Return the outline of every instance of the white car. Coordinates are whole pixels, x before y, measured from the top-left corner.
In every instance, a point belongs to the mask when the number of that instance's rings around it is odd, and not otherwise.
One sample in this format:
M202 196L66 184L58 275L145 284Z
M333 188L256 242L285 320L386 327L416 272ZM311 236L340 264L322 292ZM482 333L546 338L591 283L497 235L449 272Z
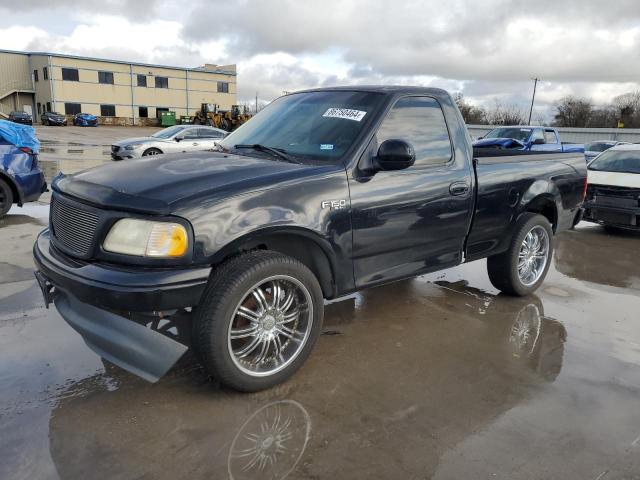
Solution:
M229 133L220 129L208 126L176 125L161 130L148 137L133 138L122 140L111 145L111 156L113 160L118 160L139 158L144 156L206 150L214 148L217 143Z
M588 187L584 207L583 219L610 227L640 230L640 145L636 144L620 145L607 150L590 162L588 166Z
M585 150L585 157L588 163L592 160L598 155L603 152L618 145L626 145L630 143L626 142L621 142L614 140L602 140L598 141L595 141L585 144L584 148Z

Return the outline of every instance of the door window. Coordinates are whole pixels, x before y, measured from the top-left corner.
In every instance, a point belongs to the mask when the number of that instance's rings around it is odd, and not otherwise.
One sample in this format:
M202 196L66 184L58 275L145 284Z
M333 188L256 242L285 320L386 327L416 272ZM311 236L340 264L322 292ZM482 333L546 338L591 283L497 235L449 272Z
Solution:
M378 145L389 139L398 139L406 141L413 146L416 156L415 166L421 167L426 166L441 166L447 164L452 156L452 149L449 135L443 112L438 102L430 97L405 97L396 102L378 130L376 136Z
M543 131L540 129L534 129L534 130L531 137L531 143L533 143L537 140L544 140L545 139Z
M545 143L549 144L553 144L557 143L556 133L552 130L545 130L544 135Z
M219 139L223 137L222 133L212 129L203 128L199 128L201 129L198 129L198 134L200 138Z
M195 139L199 138L198 135L197 129L187 129L183 132L182 137L184 139Z

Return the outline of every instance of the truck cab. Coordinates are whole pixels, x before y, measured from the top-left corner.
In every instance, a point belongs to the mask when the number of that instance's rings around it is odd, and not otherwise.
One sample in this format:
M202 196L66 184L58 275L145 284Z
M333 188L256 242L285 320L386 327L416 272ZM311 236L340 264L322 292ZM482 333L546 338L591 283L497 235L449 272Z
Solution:
M563 144L560 140L559 132L555 128L538 126L506 126L495 128L472 144L474 148L490 148L550 153L558 153L579 152L584 151L584 146L573 144Z

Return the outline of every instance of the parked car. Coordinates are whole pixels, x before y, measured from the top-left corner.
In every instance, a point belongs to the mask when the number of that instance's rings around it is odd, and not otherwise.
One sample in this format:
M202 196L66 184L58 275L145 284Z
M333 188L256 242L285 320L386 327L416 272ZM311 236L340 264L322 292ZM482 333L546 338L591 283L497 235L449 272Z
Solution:
M20 111L11 111L8 117L9 121L26 125L32 125L32 116L26 112Z
M98 121L96 116L91 114L85 113L79 113L74 116L73 125L78 126L89 126L98 127Z
M161 130L148 137L132 138L114 143L111 147L111 156L113 160L129 159L158 154L195 151L211 149L216 146L218 142L224 138L227 132L217 128L206 126L176 125Z
M584 209L583 220L598 223L610 228L640 229L640 145L636 144L614 146L598 156L588 165L588 189Z
M42 125L49 126L49 125L58 126L67 126L67 121L66 116L56 112L44 112L41 116L41 121Z
M473 148L486 148L554 153L563 152L567 153L584 152L584 146L579 144L562 143L560 140L560 133L554 128L548 127L526 126L506 126L497 128L493 130L473 143Z
M585 144L585 156L588 163L595 158L599 154L615 146L620 145L629 144L626 142L620 142L613 140L599 140L601 141L596 141Z
M476 162L462 116L447 92L429 87L333 87L283 95L219 143L217 152L178 153L134 162L114 163L71 175L59 175L53 182L51 224L38 237L33 251L45 303L53 301L62 316L96 352L120 366L151 381L159 379L189 347L140 325L152 318L184 315L192 327L192 347L208 371L224 384L243 391L256 391L281 383L305 362L322 330L323 300L337 298L366 288L486 258L490 280L498 290L524 297L542 284L551 261L554 234L570 227L584 197L587 173L584 154L547 154L492 157L484 150Z
M37 200L47 187L43 172L38 163L38 157L39 143L35 135L35 130L29 126L17 125L4 120L0 120L0 217L4 216L14 204L21 206L25 203Z

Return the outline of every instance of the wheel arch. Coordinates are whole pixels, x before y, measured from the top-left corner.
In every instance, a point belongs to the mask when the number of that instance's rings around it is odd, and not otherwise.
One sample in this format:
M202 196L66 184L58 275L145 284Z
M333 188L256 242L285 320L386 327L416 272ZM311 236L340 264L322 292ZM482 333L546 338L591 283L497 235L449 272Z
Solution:
M548 193L544 193L537 196L530 200L524 207L522 213L527 212L540 214L546 218L551 224L553 232L555 233L558 225L558 208L554 196Z
M291 227L279 228L275 227L252 232L239 237L227 245L216 254L213 259L213 264L218 264L234 256L253 250L272 250L293 257L309 268L319 281L324 297L328 299L335 297L337 292L335 279L336 265L335 256L329 242L314 232L298 227Z
M12 177L2 170L0 170L0 179L4 180L9 186L12 192L13 198L13 203L15 203L22 207L24 197L21 189Z
M153 146L145 149L142 154L144 156L148 151L152 150L156 150L161 153L159 154L164 154L163 150L161 148L154 146Z

